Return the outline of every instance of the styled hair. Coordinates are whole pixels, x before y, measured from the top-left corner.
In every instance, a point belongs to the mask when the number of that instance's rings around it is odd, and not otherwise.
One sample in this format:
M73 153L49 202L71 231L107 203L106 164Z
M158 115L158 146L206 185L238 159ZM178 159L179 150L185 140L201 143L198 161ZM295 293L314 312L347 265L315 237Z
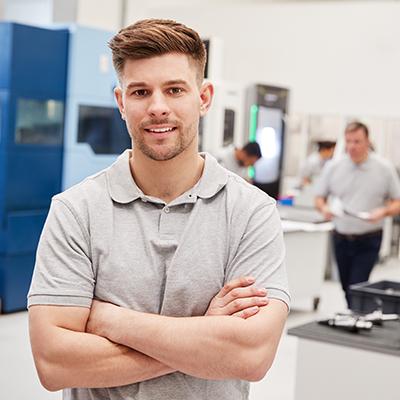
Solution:
M346 126L345 133L350 133L356 131L360 129L364 131L366 138L369 138L369 132L368 127L364 124L358 121L353 121Z
M171 53L178 53L187 55L195 63L197 71L197 79L200 85L203 80L206 61L206 50L204 44L196 31L182 24L172 20L162 19L145 19L137 22L122 29L110 40L108 44L112 52L112 56L114 67L119 77L121 76L126 61L144 59Z
M261 150L259 144L256 142L249 142L241 149L249 156L253 156L257 157L257 159L261 158L262 156Z

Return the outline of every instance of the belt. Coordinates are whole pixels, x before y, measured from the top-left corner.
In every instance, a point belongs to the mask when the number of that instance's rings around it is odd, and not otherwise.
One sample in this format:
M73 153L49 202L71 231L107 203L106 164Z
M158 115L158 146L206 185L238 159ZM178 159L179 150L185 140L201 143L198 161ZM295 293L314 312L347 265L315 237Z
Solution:
M340 238L346 239L349 240L355 240L369 238L377 237L381 235L382 235L382 230L375 230L377 231L366 232L368 233L356 234L343 234L336 231L334 231L334 235Z

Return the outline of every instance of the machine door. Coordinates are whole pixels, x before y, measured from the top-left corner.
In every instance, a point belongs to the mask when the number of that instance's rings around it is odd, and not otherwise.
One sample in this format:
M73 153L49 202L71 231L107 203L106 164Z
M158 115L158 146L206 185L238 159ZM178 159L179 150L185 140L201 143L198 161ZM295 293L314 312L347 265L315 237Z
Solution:
M110 107L87 105L79 105L79 112L78 137L78 143L84 143L88 144L95 154L119 155L126 149L131 147L131 140L124 121L122 120L119 112L116 107Z
M52 99L43 99L25 98L19 97L12 102L15 113L15 124L9 127L8 133L7 160L7 180L5 188L7 199L7 211L13 211L47 209L50 203L50 198L61 190L63 126L64 126L64 102Z
M279 179L283 144L283 111L279 109L269 108L265 106L259 106L256 136L256 141L260 145L262 156L255 165L255 174L254 179L259 183L263 184L275 182Z

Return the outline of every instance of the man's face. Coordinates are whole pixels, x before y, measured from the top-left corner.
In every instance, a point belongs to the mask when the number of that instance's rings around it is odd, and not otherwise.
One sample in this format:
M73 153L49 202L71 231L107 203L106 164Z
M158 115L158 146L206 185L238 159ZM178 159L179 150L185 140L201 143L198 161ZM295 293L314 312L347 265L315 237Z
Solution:
M257 157L248 155L246 152L240 149L238 153L237 158L239 165L243 167L249 167L253 165L257 161Z
M247 154L243 161L243 165L246 167L249 167L254 165L257 160L257 157L253 156L249 156Z
M332 158L334 153L335 148L333 147L329 148L325 148L320 151L321 158L324 160L328 160Z
M364 160L367 156L369 151L369 140L366 135L363 129L357 129L357 130L350 132L345 133L346 150L349 155L354 162L360 162Z
M210 105L213 92L212 84L206 83L199 87L196 77L196 66L186 55L175 53L170 53L165 55L139 60L126 60L120 79L122 88L117 88L115 94L122 117L126 120L128 130L133 140L134 148L153 160L162 161L171 159L185 151L197 152L197 138L199 118L206 113Z

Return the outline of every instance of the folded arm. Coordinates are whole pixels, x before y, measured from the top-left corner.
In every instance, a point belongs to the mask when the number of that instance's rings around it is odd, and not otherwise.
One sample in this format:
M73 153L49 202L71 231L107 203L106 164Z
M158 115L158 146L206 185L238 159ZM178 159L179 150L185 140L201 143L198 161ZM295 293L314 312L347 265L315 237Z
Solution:
M114 343L104 337L85 332L90 310L82 307L48 306L31 306L29 310L31 343L34 357L39 376L43 386L49 390L57 390L68 387L108 387L119 386L143 381L161 376L176 370L149 356L125 346ZM215 316L230 315L244 319L254 316L262 306L268 304L265 290L259 289L254 285L254 279L247 277L242 277L234 280L226 284L212 300L206 314L208 316Z
M36 366L42 385L47 389L53 391L69 387L107 387L118 386L146 380L173 372L171 368L156 360L142 353L114 343L103 337L85 333L86 324L90 310L82 307L46 306L32 306L29 310L31 345Z
M87 329L92 332L108 338L112 341L137 350L172 368L197 377L209 379L240 379L252 381L261 380L272 364L287 315L287 306L282 301L270 299L269 304L261 308L257 314L247 319L225 316L178 318L142 313L112 305L108 303L95 302L93 306Z

